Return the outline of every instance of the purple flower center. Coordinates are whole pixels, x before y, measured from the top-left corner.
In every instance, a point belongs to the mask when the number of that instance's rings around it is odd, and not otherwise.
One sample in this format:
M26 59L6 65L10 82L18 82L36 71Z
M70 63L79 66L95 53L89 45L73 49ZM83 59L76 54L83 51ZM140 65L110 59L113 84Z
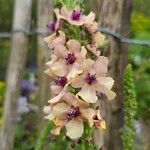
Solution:
M88 72L86 79L85 77L85 81L90 85L93 84L97 81L95 75L93 75L89 73Z
M65 59L68 65L69 64L73 64L74 63L76 59L74 54L72 53L70 53L66 55Z
M54 80L55 84L56 84L60 86L64 87L67 82L67 79L64 75L64 77L59 77L55 79Z
M74 118L80 115L80 112L79 107L76 107L76 108L72 106L70 110L67 115L71 118Z
M73 10L73 11L71 15L71 19L75 21L78 21L80 18L81 14L81 10Z
M49 24L48 23L47 28L51 31L55 31L56 27L56 22L53 22Z

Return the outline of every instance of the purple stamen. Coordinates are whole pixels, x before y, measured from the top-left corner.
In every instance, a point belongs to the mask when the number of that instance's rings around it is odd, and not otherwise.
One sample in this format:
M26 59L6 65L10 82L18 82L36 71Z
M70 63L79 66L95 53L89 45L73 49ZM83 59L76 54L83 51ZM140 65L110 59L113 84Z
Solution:
M59 77L55 79L54 80L55 84L63 87L65 86L67 82L67 78L65 76L63 77Z
M67 115L71 118L74 118L80 115L80 112L79 107L76 107L76 108L72 106L70 110Z
M93 118L95 120L99 120L97 115L94 115Z
M81 14L81 10L73 10L73 11L71 15L71 19L75 21L78 21L80 18Z
M93 75L89 73L88 72L86 79L85 77L85 81L90 85L93 84L97 81L95 75Z
M66 55L65 59L68 65L69 64L73 64L74 63L76 59L74 54L72 53L70 53Z
M53 22L49 24L48 23L47 28L51 31L55 31L56 29L56 22Z

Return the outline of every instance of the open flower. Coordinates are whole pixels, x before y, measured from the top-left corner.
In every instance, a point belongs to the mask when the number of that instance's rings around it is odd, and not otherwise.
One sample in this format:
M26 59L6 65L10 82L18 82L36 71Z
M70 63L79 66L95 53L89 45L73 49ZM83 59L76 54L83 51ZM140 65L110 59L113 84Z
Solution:
M66 129L66 135L72 139L76 139L82 136L84 128L83 123L84 121L88 121L90 125L91 126L95 125L95 120L99 121L100 128L104 126L102 126L100 125L101 121L103 121L102 117L99 115L98 117L96 111L90 108L88 104L76 98L74 94L70 93L66 93L63 97L59 103L54 104L49 107L45 107L46 112L50 113L46 116L47 119L52 120L53 120L56 126L55 133L58 135L62 127L65 127ZM96 117L97 115L97 119Z
M61 81L62 82L62 80L59 81L59 82L55 82L57 85L53 85L51 89L52 89L52 93L54 93L54 97L53 97L47 102L51 103L55 103L58 102L65 93L66 93L68 85L71 83L72 79L76 77L77 75L82 73L83 71L83 65L84 61L86 58L86 50L83 46L82 48L80 44L78 41L74 40L69 40L67 43L68 50L64 45L59 45L55 46L54 53L54 58L49 62L45 64L48 65L48 69L44 72L47 74L52 78L56 78L57 77L60 79L63 79L65 76L67 80L67 82L64 87L60 86L59 85L63 83L59 83ZM56 62L55 60L55 56L57 58Z
M70 40L66 43L67 47L63 45L59 44L60 45L55 45L54 51L53 51L55 56L58 58L57 61L53 62L49 67L49 68L53 74L54 74L61 77L63 76L67 76L67 79L71 79L77 75L82 73L83 69L82 68L82 64L86 58L86 50L83 46L82 48L81 45L77 40L72 40L74 39Z
M53 84L51 86L51 97L52 97L49 101L50 103L54 103L58 102L65 93L69 84L67 80L67 77L65 76L59 76L55 74L51 71L51 67L53 64L57 59L58 58L54 55L51 56L53 56L51 61L45 64L48 66L48 67L45 72L52 80L53 78Z
M110 100L114 99L115 95L116 95L111 89L114 83L114 80L110 77L106 77L106 73L108 72L108 60L106 57L100 56L99 57L95 63L93 60L89 59L86 61L85 60L84 71L80 76L78 76L72 80L72 83L71 83L74 88L81 88L81 89L78 94L83 100L89 103L96 103L98 99L98 97L96 93L96 91L100 93L102 93L107 96L108 99Z
M67 21L71 24L78 26L80 26L84 24L87 24L93 22L95 18L95 14L93 12L89 12L91 13L87 16L83 15L81 9L78 7L76 7L73 11L69 11L66 6L63 6L61 9L60 13L57 13L57 16L61 16L61 18Z
M49 103L54 103L58 102L61 98L62 96L66 94L69 83L68 84L66 76L62 77L57 77L54 79L54 83L51 87L51 97L52 97L49 101Z

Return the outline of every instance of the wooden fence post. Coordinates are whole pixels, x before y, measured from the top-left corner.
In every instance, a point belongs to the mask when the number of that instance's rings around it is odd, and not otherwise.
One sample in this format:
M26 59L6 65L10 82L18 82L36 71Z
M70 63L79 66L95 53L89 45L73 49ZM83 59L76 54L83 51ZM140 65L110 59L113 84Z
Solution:
M5 99L4 108L4 116L3 114L4 123L2 129L1 146L0 150L13 150L14 136L16 117L16 102L19 96L20 88L22 77L22 73L23 73L26 60L28 44L28 35L22 32L14 32L12 36L12 46L7 73L6 84L7 84L6 89ZM13 30L24 30L28 31L30 29L31 9L32 4L32 0L15 0L14 8L13 25Z
M39 90L38 102L39 110L39 119L38 117L39 126L41 126L41 122L43 122L43 114L42 116L43 110L43 106L47 103L50 93L50 81L49 81L47 76L44 73L45 64L49 59L50 61L50 54L51 54L48 48L46 42L45 44L44 37L48 36L46 35L48 34L39 34L38 37L38 54L37 58L38 68L38 72ZM47 32L47 26L53 19L53 0L38 0L37 18L38 22L37 24L38 26L38 31Z
M105 141L106 149L109 150L122 150L122 146L121 135L119 130L123 125L123 117L122 110L123 106L122 102L123 98L123 72L126 66L127 62L127 51L128 45L123 43L121 43L114 38L110 36L107 36L109 41L109 44L108 49L103 52L104 55L109 57L110 62L109 63L110 72L111 76L115 79L115 83L114 90L117 94L117 96L115 100L111 102L108 102L108 100L105 100L101 101L102 108L104 108L104 112L103 112L107 121L107 129L105 134L103 133L100 134L96 133L95 139L98 143L102 144L101 141L103 140ZM120 33L122 36L127 37L129 36L130 26L131 5L132 1L130 0L101 0L99 19L99 21L100 27L104 27L109 29L112 31Z

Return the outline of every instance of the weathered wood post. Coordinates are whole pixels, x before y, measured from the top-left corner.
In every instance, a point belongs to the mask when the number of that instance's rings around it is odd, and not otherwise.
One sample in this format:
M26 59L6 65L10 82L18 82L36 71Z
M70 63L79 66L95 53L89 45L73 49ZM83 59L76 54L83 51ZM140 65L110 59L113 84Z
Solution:
M111 102L106 101L108 100L104 100L100 103L104 109L104 114L107 121L107 127L106 134L103 133L98 135L96 133L96 138L95 138L98 143L102 144L101 141L103 140L105 141L105 145L107 150L122 150L122 146L121 135L119 129L122 127L123 123L122 105L123 95L123 72L126 66L127 62L127 51L128 45L121 42L111 36L107 36L109 43L108 49L103 52L105 56L108 56L110 61L109 63L110 65L110 72L111 76L115 79L115 83L114 90L117 94L117 96L115 100ZM100 9L99 18L98 16L99 20L100 27L104 27L110 29L110 30L121 34L122 36L127 37L129 36L130 26L131 4L131 0L101 0L101 3L99 9Z
M42 34L42 33L38 35L38 58L37 62L38 64L38 72L39 90L38 102L39 110L39 117L38 119L39 125L40 127L40 122L43 122L43 117L42 113L43 107L47 102L50 94L50 81L49 81L47 76L44 73L45 64L50 58L50 52L48 48L46 42L45 44L44 37L48 36L47 35L46 32L48 32L47 28L47 24L53 20L53 0L38 0L37 18L38 22L37 24L39 33L40 32L45 32L45 34Z
M28 37L26 33L22 32L14 32L12 36L12 46L7 73L6 84L7 84L6 89L5 99L4 108L4 113L3 117L4 123L2 129L2 134L0 148L2 150L13 150L14 136L16 117L16 102L19 96L20 88L22 77L22 73L23 73L26 60L28 44ZM31 9L32 4L32 0L15 0L14 9L13 24L13 28L12 26L13 31L18 30L22 30L27 31L30 29Z

